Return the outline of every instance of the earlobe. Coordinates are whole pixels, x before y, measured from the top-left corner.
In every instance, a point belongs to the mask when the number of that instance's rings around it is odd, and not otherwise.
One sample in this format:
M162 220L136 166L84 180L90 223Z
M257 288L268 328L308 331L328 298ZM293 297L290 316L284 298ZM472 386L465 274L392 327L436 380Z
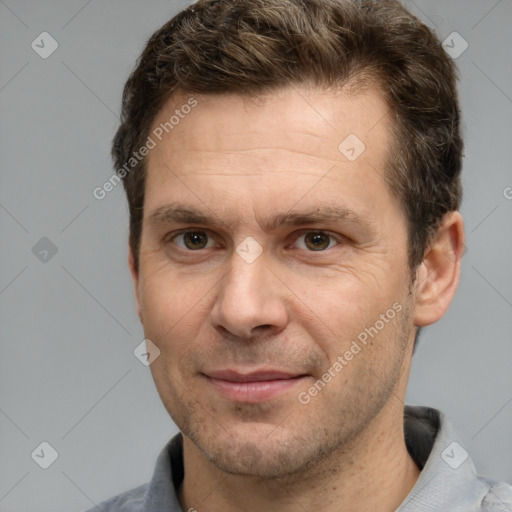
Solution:
M139 269L136 267L135 260L131 247L129 247L129 251L128 264L134 288L134 292L137 310L138 315L141 323L144 324L143 319L141 303L139 295Z
M464 226L462 217L459 212L450 212L445 215L441 224L425 253L424 259L417 271L415 287L415 312L414 317L415 325L419 327L429 325L439 320L447 310L455 294L459 282L461 261L465 248Z

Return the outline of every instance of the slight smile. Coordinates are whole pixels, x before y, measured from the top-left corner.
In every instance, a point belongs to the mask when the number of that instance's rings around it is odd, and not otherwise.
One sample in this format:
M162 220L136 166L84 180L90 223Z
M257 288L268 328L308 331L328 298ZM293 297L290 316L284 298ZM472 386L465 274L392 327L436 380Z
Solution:
M225 369L227 370L212 371L203 373L203 375L216 391L224 397L237 402L248 403L258 403L274 399L287 392L302 382L308 376L304 374L293 374L277 370L254 371L249 373L245 373L237 370Z

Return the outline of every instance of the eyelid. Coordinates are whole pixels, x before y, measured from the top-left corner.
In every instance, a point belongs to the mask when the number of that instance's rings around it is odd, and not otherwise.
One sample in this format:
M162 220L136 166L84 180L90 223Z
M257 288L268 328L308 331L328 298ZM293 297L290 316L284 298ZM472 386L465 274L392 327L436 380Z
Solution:
M211 249L213 247L206 247L195 251L185 248L179 246L174 240L176 238L187 233L204 233L208 238L208 242L217 242L218 237L213 235L211 231L207 229L199 227L189 227L187 228L183 228L179 230L168 233L164 238L164 242L169 243L171 242L179 249L186 252L197 252L201 250L207 249Z
M301 230L296 232L292 236L292 244L296 243L298 239L310 233L316 233L328 236L337 243L336 245L320 251L309 251L312 252L324 252L337 246L343 243L347 238L339 234L332 232L328 230L320 229L305 228Z
M172 241L177 237L186 233L192 232L198 232L205 233L209 239L209 242L213 241L219 244L219 238L223 238L219 235L209 230L209 229L195 226L184 228L166 234L163 241L166 243L172 242L180 249L187 252L197 252L206 249L210 249L213 247L208 247L194 251L193 250L182 248ZM287 239L291 240L291 244L295 244L298 239L309 233L319 233L331 237L336 243L335 247L347 241L347 237L329 230L318 228L303 228L291 234ZM325 249L324 251L316 251L318 252L324 252L329 249ZM312 252L317 252L315 251L309 251ZM332 249L333 247L328 248Z

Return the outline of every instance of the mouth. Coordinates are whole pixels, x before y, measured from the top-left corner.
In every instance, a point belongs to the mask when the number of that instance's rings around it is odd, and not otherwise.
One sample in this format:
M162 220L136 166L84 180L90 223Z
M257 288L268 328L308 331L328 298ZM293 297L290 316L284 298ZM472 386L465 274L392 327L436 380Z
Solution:
M225 369L227 370L211 371L202 374L214 391L229 400L244 403L259 403L269 401L289 392L302 383L307 376L306 374L296 374L278 370L267 370L247 372L237 370Z

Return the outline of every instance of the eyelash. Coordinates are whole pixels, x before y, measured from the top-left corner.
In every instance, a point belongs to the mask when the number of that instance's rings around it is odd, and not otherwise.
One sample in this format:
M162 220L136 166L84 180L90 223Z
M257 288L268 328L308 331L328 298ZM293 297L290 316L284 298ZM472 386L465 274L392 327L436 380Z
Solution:
M302 230L298 235L293 237L293 242L294 244L301 238L309 234L315 234L327 236L331 239L327 248L320 250L308 250L304 247L300 248L309 252L325 252L330 249L339 245L342 243L341 239L344 238L340 235L336 236L329 232L322 230ZM198 252L205 249L212 248L210 247L205 247L195 250L180 246L173 241L177 238L181 237L189 233L195 233L205 235L208 237L208 243L215 238L209 234L207 230L195 229L186 229L166 238L167 242L173 243L182 251L190 253ZM333 241L335 242L335 246L330 246Z

